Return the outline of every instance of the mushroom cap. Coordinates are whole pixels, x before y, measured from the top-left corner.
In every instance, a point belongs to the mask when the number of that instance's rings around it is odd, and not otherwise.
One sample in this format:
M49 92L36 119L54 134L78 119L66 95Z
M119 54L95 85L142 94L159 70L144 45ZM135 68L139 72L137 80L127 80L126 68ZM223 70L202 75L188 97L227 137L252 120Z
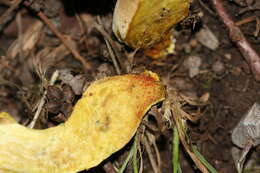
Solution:
M190 0L118 0L114 11L113 20L113 31L119 40L123 42L129 46L133 48L149 48L154 45L165 39L173 26L187 16L189 10Z
M82 97L76 104L70 117L64 124L43 130L30 129L16 123L8 113L0 113L0 172L7 173L12 172L47 173L45 172L58 173L63 172L72 173L97 166L101 162L112 154L120 149L128 143L135 133L144 115L151 106L165 98L165 87L161 84L157 75L151 72L136 75L131 74L104 78L93 82L84 93Z

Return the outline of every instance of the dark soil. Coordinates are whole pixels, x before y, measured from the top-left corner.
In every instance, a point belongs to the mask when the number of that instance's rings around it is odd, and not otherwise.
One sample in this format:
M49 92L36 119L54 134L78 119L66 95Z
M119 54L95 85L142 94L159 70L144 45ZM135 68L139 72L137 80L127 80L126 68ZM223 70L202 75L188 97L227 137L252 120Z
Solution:
M172 87L176 87L179 91L192 98L199 98L206 93L210 95L208 103L201 111L203 115L197 124L189 123L189 133L193 143L197 145L201 153L219 172L224 173L236 172L231 153L232 144L231 137L232 130L246 111L256 102L260 104L260 83L255 81L249 66L235 45L230 41L228 33L225 27L214 11L213 5L205 0L195 0L192 4L189 17L176 27L176 53L161 59L153 60L140 51L134 56L133 71L138 72L147 69L158 73L164 81L169 76L167 84ZM8 56L7 51L13 41L18 38L20 32L28 31L35 20L40 20L32 10L21 6L12 13L11 19L0 30L0 111L10 112L21 124L27 125L34 115L36 103L40 98L46 88L48 80L55 69L69 69L74 77L80 75L84 77L78 77L77 82L82 82L81 86L74 86L82 89L83 85L88 85L92 81L107 76L116 75L114 67L106 47L103 37L92 25L96 15L101 15L105 28L118 47L122 49L122 53L129 53L133 50L119 44L112 34L111 25L114 2L102 1L95 3L85 3L73 5L65 1L57 14L59 20L55 23L62 34L69 35L73 45L91 65L91 69L85 70L80 62L69 53L62 55L58 54L50 59L47 54L40 56L39 52L47 47L52 50L62 44L50 30L45 25L41 33L41 37L29 52L11 49L20 52L14 57ZM71 86L65 86L58 81L55 85L56 88L48 89L53 95L49 96L58 100L62 97L62 102L47 103L43 109L40 120L37 124L37 128L48 128L66 120L80 94L71 91ZM163 173L172 172L171 147L172 138L171 130L164 134L158 134L157 142L161 157ZM235 23L251 16L256 16L260 21L260 11L254 10L238 15L239 11L247 6L241 6L242 0L234 0L223 3ZM221 43L216 50L211 50L199 43L196 34L202 27L208 27ZM98 167L86 172L113 172L110 164L124 159L132 143L130 144L107 160ZM256 29L256 20L240 26L246 37L256 50L260 53L260 34L253 36ZM181 158L181 165L184 173L199 172L186 153L182 151ZM199 72L192 78L188 72L190 68L184 63L192 56L197 56L201 63ZM84 38L82 34L82 30L75 16L75 12L89 14ZM147 155L144 151L143 157L144 161L144 172L153 172ZM0 0L0 16L8 7L7 0ZM178 68L171 70L178 63ZM96 4L107 4L101 7ZM69 94L71 98L63 98ZM50 13L50 18L54 19Z

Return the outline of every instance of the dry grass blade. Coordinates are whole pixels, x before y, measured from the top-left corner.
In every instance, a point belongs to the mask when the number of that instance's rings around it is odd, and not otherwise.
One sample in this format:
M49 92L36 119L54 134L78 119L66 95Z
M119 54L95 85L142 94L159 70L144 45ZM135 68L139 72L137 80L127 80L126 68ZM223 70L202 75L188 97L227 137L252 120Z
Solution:
M139 173L142 173L144 168L142 167L144 167L143 164L142 150L141 149L140 143L139 141L137 148L139 153L140 159Z
M177 129L179 134L180 140L186 151L194 162L199 169L204 173L209 173L207 169L196 156L192 151L191 147L189 144L189 138L186 134L186 127L185 120L181 118L186 115L182 115L181 108L181 107L180 103L176 101L177 102L173 102L173 105L171 110L173 114L173 117L175 121Z
M146 136L147 135L144 135L142 141L142 142L144 145L147 152L148 156L150 162L154 173L159 173L161 172L157 164L153 155L153 153L150 145Z
M156 157L158 170L161 170L161 164L162 166L161 158L159 150L155 141L156 140L154 135L150 133L148 132L150 131L146 131L147 137L150 144L152 144L152 146L154 149L154 150Z
M173 129L173 137L172 141L173 139L172 145L173 143L172 149L173 147L172 152L172 159L173 173L178 173L180 168L179 155L180 152L178 151L180 150L179 147L179 143L180 141L177 128L175 126Z
M104 38L106 44L110 55L113 63L115 67L117 74L121 74L121 72L120 67L122 68L123 67L124 69L124 66L122 62L121 57L118 56L115 50L115 46L113 46L112 40L108 34L104 29L102 25L100 24L95 23L95 25L94 25L97 30L101 33ZM120 64L120 66L118 65ZM119 61L119 64L118 63Z
M36 112L33 119L29 125L28 126L29 128L33 128L35 126L36 122L38 119L42 109L45 103L46 98L47 90L46 90L43 95L40 101ZM49 85L53 85L57 79L59 75L59 71L57 69L52 75Z

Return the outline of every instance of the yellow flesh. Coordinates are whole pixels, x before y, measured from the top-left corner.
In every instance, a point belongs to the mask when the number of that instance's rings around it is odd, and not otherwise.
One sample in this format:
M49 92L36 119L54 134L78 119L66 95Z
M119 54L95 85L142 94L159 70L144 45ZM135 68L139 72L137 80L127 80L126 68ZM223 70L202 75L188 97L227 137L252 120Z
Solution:
M127 32L125 35L125 31L121 28L113 28L116 35L128 45L134 48L148 48L156 44L165 39L165 38L169 33L171 28L177 23L187 16L190 2L190 0L139 0L138 8L134 13L136 14L131 19L131 23L129 23ZM121 16L125 16L124 9L120 10L122 11L118 10L116 15ZM132 1L132 3L137 3L136 1L128 0L118 0L121 1L125 1L131 3L127 1ZM121 17L117 17L118 21ZM116 22L119 23L125 23L123 22ZM120 32L122 33L120 36Z
M97 165L112 154L122 148L132 137L147 110L154 104L164 99L165 95L165 88L160 84L156 75L150 72L150 74L130 75L125 75L107 78L94 82L87 90L75 106L72 115L66 123L49 129L41 130L30 129L16 123L5 113L0 113L0 173L14 172L31 173L65 173L69 172L74 173L81 170L88 169Z

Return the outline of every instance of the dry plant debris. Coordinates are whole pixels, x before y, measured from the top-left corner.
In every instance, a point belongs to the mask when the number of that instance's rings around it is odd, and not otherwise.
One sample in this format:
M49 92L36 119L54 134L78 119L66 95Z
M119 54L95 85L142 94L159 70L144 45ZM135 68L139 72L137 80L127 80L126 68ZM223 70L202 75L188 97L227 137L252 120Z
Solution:
M139 75L127 75L111 77L96 81L90 86L77 103L71 116L68 121L61 125L51 128L43 130L38 130L30 129L16 123L8 114L4 112L0 114L0 156L0 172L28 172L32 173L61 172L74 172L90 168L95 166L125 145L133 136L144 115L151 106L165 98L165 87L161 84L157 75L151 72L147 72Z
M224 24L225 24L229 31L229 35L231 40L236 44L242 54L249 65L254 76L255 80L259 81L260 79L260 57L257 51L253 49L251 45L247 40L243 33L241 31L239 27L235 25L235 24L230 17L226 11L222 3L222 0L212 0L213 3L217 13L222 20Z
M8 112L21 124L28 125L39 108L39 102L47 89L46 102L43 106L35 128L43 128L52 127L69 119L73 107L84 89L91 81L121 73L138 72L148 69L154 70L167 80L167 88L173 87L178 89L178 93L182 100L175 95L168 97L164 103L171 102L168 110L161 108L149 112L137 136L138 153L132 164L128 156L133 152L126 147L117 154L98 166L86 172L103 172L110 173L122 170L121 172L138 172L138 167L140 172L171 172L174 165L180 165L182 172L192 172L199 168L203 172L208 171L196 157L193 147L197 145L200 151L220 173L235 172L235 167L229 151L232 146L230 135L230 131L246 109L255 102L259 102L259 83L254 82L250 74L250 68L226 35L223 27L216 18L217 13L212 12L213 4L206 0L192 1L189 17L179 25L174 32L169 31L169 35L176 37L175 53L166 59L155 60L147 59L145 55L147 48L143 52L134 47L134 51L125 46L119 44L113 37L111 27L113 15L113 6L116 1L102 1L111 5L106 14L101 12L92 13L93 9L100 10L101 4L94 2L92 7L87 6L92 1L81 1L77 8L78 1L68 1L34 0L21 1L17 0L0 0L0 43L1 47L0 54L0 112ZM235 26L240 28L244 35L258 51L259 49L259 33L260 27L259 12L257 8L258 0L236 0L227 2L222 0L227 11L234 20ZM179 148L188 152L196 165L187 162L187 154L179 159L179 163L172 165L170 155L172 136L171 132L174 125L178 127L179 136L184 147ZM51 74L56 70L60 72L59 78L53 86L49 86ZM2 113L0 119L1 123L15 124L8 114ZM166 41L159 45L163 47L173 41L170 37L165 35ZM84 62L80 60L80 56L86 60L89 65L84 67ZM131 3L136 2L140 4L146 0L132 0ZM194 56L199 57L199 60L188 62ZM154 53L158 53L158 49L147 49ZM135 29L134 25L129 25L129 31ZM242 1L244 5L234 5ZM205 27L210 28L210 32L205 31ZM157 0L158 4L166 1ZM150 8L145 10L150 14ZM121 165L127 165L124 170ZM200 123L191 123L187 121L198 122ZM51 4L61 3L57 6ZM207 107L203 107L208 103Z

